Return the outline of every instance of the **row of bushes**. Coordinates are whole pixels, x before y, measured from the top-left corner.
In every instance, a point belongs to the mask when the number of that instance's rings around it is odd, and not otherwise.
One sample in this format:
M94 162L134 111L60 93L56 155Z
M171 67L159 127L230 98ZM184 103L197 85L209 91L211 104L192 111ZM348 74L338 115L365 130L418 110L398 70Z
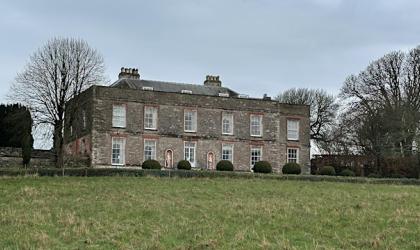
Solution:
M348 169L343 169L341 172L337 173L336 172L334 167L330 166L324 166L320 168L317 174L322 175L334 176L336 175L343 176L354 177L355 175L355 174L352 170Z
M253 170L254 172L261 173L270 173L272 172L272 168L270 163L266 161L259 161L254 165ZM216 170L221 171L233 171L234 169L233 165L230 161L224 160L222 160L218 162L216 166ZM142 167L144 169L162 169L162 167L158 161L154 160L147 160L143 162ZM189 161L185 160L180 160L177 165L177 169L186 170L191 170L191 165Z
M143 176L164 177L172 177L189 178L193 177L202 178L218 178L222 177L229 178L251 179L255 178L279 180L321 181L356 183L373 184L390 184L413 185L420 185L420 179L405 178L403 179L381 178L345 177L313 175L289 175L265 174L244 172L222 171L197 171L175 170L142 169L126 168L75 168L61 169L57 168L49 169L44 168L34 169L35 168L27 169L0 169L0 176L23 176L27 175L48 176L131 176L139 177Z

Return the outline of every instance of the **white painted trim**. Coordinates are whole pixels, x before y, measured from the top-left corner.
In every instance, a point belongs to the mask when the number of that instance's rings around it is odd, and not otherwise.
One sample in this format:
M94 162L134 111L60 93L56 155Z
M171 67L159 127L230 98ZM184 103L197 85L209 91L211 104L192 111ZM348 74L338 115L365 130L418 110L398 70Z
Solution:
M253 137L262 137L263 135L263 115L251 114L250 115L249 122L250 136ZM258 117L262 118L260 120L260 134L256 135L258 134L252 134L252 118L254 117Z
M194 162L190 162L192 168L195 168L196 167L197 159L197 153L196 155L197 147L197 142L195 141L184 141L184 157L183 155L184 160L186 160L188 159L185 159L186 147L186 143L190 143L194 144Z
M124 137L113 136L111 139L111 165L114 166L124 166L126 162L126 138ZM114 139L122 139L122 147L121 151L122 151L121 155L122 159L122 163L113 163L112 158Z
M145 153L146 141L152 141L154 142L154 146L155 150L154 151L154 155L152 155L152 159L154 160L158 159L156 158L157 154L157 140L155 139L147 139L147 138L143 140L143 161L147 160L145 158Z

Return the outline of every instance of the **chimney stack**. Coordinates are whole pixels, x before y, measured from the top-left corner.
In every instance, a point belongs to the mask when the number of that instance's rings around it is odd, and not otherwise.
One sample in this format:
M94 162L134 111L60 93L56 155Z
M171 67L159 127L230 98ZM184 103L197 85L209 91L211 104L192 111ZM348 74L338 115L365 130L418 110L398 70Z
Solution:
M140 79L140 74L138 73L138 69L134 68L128 68L122 67L120 72L118 76L119 79L125 78L126 79Z
M204 85L206 86L210 86L221 87L221 82L219 78L219 76L217 76L207 75L206 78L205 82L204 80Z

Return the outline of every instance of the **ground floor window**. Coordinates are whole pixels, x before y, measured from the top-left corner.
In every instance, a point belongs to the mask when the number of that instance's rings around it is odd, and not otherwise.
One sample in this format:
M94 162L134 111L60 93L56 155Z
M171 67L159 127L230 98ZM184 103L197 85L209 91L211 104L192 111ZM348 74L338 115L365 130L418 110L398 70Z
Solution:
M155 160L156 158L156 140L150 140L146 139L145 141L144 139L144 160Z
M112 165L124 165L125 163L125 138L114 137L113 139L112 137Z
M287 151L287 162L290 163L288 162L294 163L298 163L298 159L299 149L297 148L288 148Z
M227 160L233 163L233 144L223 144L222 147L222 160Z
M262 147L260 146L253 146L251 147L250 158L250 166L253 167L257 162L261 161L262 157Z
M184 159L190 162L191 166L194 167L196 166L196 156L195 158L196 152L196 142L184 142Z

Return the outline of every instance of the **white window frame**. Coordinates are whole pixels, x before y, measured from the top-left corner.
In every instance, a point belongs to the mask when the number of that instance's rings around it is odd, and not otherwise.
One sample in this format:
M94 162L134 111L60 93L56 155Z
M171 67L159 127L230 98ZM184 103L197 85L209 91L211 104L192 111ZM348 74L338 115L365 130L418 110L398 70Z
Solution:
M112 115L112 127L117 128L125 128L126 126L126 105L122 104L113 104ZM122 113L118 114L116 113L120 112ZM120 108L119 112L118 110L118 108Z
M143 117L144 129L147 130L157 130L158 116L158 108L154 106L144 106L144 113ZM150 119L146 116L149 114L151 114L152 115L151 120L152 118L152 122L151 126L148 124L147 119Z
M254 145L250 147L250 166L251 170L252 168L255 164L257 162L262 160L263 154L263 146L254 146ZM261 151L260 152L259 160L254 162L254 165L253 162L253 151L257 149Z
M255 137L262 137L263 133L263 115L251 114L250 117L250 136ZM253 133L253 118L256 118L257 116L260 120L259 121L259 134Z
M222 112L222 134L225 135L233 135L234 129L234 117L233 113ZM225 122L224 124L225 119L227 120L230 127L230 131L225 131Z
M112 137L111 144L112 142L111 149L111 165L116 166L121 166L125 165L125 152L126 138L122 137ZM116 163L114 163L114 145L116 140L120 140L121 144L120 151L120 162Z
M221 156L221 160L227 160L231 162L233 165L234 157L234 144L228 143L223 143L222 145ZM231 150L231 158L230 160L225 158L225 154L226 155L224 152L225 148L230 148Z
M157 140L153 139L144 139L143 144L143 161L151 159L152 160L156 160L157 142ZM151 142L155 145L152 145L152 149L153 149L154 147L154 151L152 150L152 151L151 158L146 158L146 146L150 146L145 144Z
M184 112L184 131L187 132L197 132L197 119L198 113L197 115L197 110L193 110L185 109ZM187 114L190 114L188 113L194 114L192 118L191 119L191 129L187 129Z
M291 148L287 148L287 153L286 151L287 157L287 163L291 162L295 163L299 163L299 148L289 147ZM290 158L289 155L289 150L296 150L296 158ZM290 161L293 160L295 161Z
M287 120L287 140L299 141L299 132L300 124L299 120L291 119L289 120ZM293 126L296 125L296 127Z
M196 167L197 157L196 153L197 149L197 142L193 141L184 141L184 160L186 160L190 162L192 168ZM190 153L191 153L190 149L193 148L193 150L194 158L193 156L194 162L190 161L191 157ZM188 148L188 153L189 157L187 157L187 150ZM191 145L194 145L192 148ZM189 144L188 146L186 145Z

